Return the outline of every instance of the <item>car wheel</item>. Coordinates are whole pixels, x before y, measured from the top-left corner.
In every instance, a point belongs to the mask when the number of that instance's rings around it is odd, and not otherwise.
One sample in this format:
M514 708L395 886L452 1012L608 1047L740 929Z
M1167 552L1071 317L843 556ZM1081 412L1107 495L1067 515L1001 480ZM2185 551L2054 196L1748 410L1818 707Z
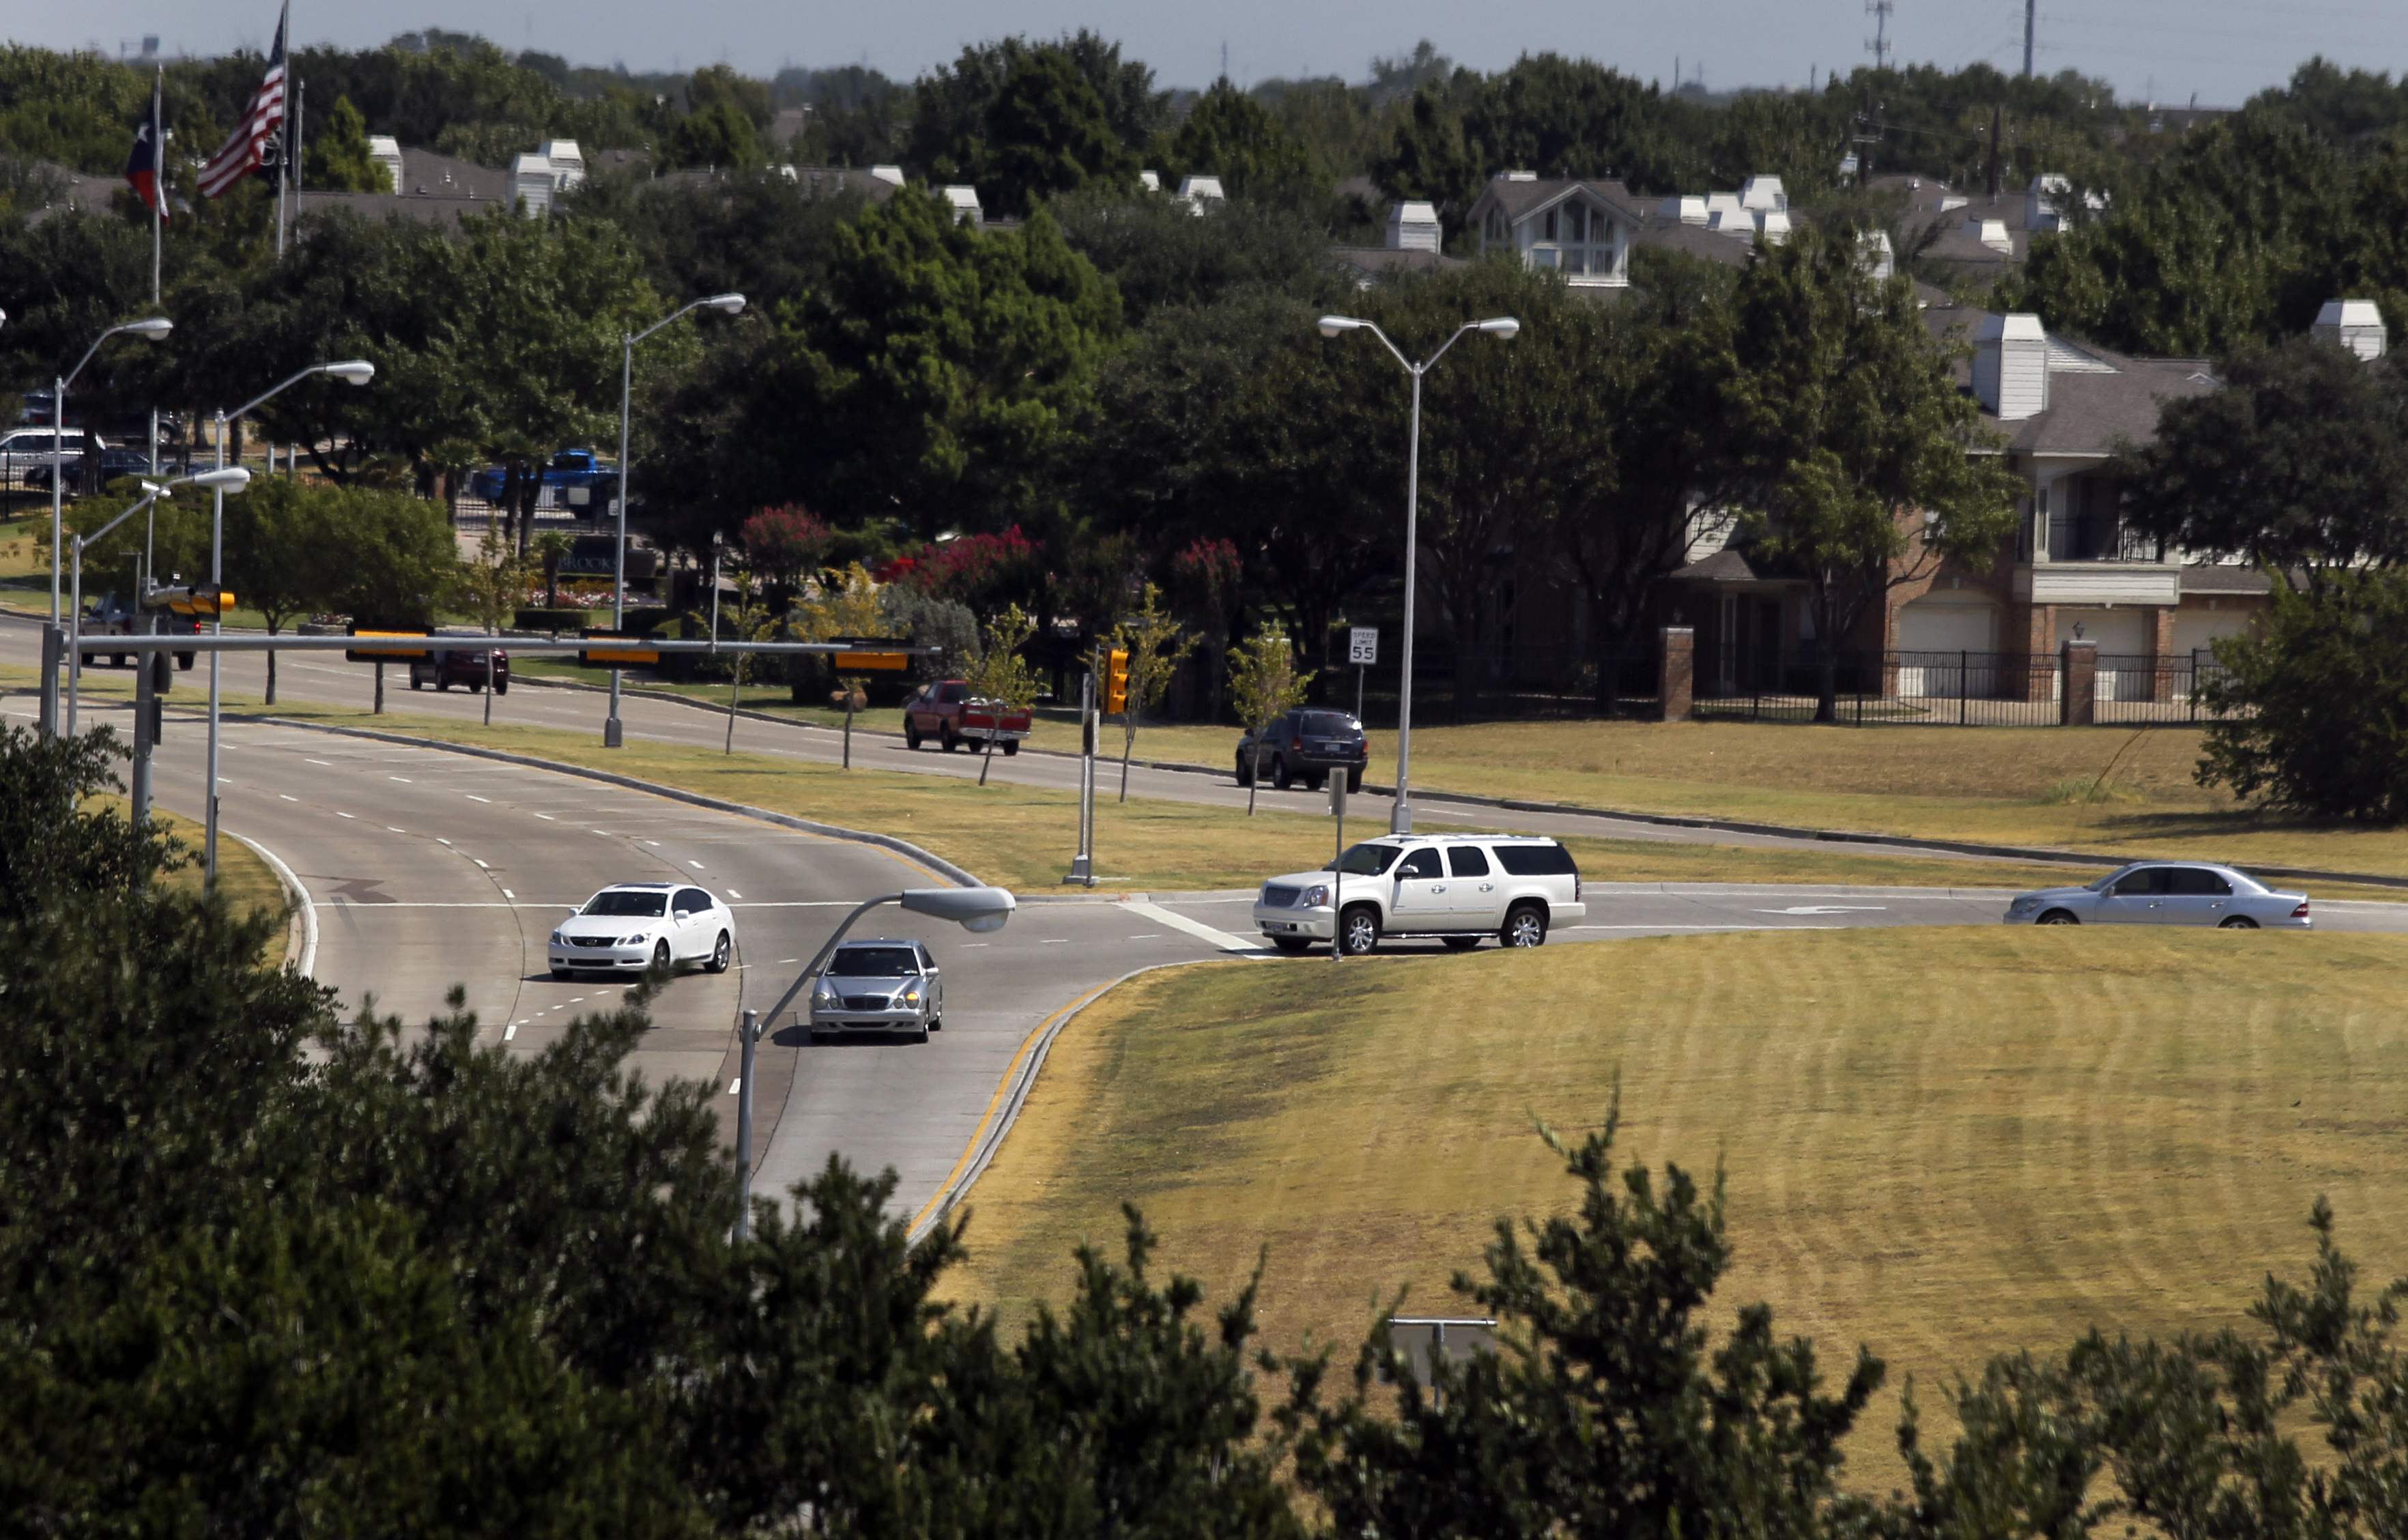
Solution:
M438 676L435 681L437 691L447 694L451 687L451 682L446 678Z
M1447 950L1457 952L1468 952L1478 947L1483 938L1477 935L1468 936L1455 936L1451 935L1440 938Z
M508 682L497 682L494 688L494 693L497 696L507 695L509 688Z
M1529 948L1544 945L1547 933L1547 917L1544 910L1534 904L1524 903L1516 906L1509 912L1499 934L1500 944L1510 948Z
M191 671L194 666L195 654L191 653L183 653L176 655L176 666L179 671Z
M479 681L471 681L467 686L473 694L483 694L483 684Z
M2036 921L2036 925L2050 926L2070 926L2081 924L2078 917L2071 913L2062 909L2053 909L2042 914Z
M905 734L907 748L911 751L916 752L922 748L923 739L917 728L907 720L905 727Z
M665 939L656 943L651 966L655 971L669 969L673 963L669 944Z
M1252 769L1248 756L1241 753L1235 759L1234 772L1237 784L1242 786L1252 784Z
M118 654L110 655L110 666L114 669L124 669L127 664L127 655Z
M1276 936L1268 938L1275 949L1283 954L1297 955L1306 952L1310 943L1307 938L1292 936Z
M1327 778L1327 771L1308 773L1303 779L1306 789L1313 791L1321 791L1326 788Z
M949 754L956 752L961 741L949 726L940 728L939 739L939 747L941 752Z
M1283 756L1275 755L1271 768L1271 782L1274 788L1284 790L1291 786L1294 779Z
M1363 778L1363 772L1359 770L1353 770L1348 772L1347 779L1347 789L1350 793L1359 793L1362 787Z
M1002 753L1008 757L1016 756L1019 750L1020 744L1018 741L1007 741L1001 746Z
M1375 949L1381 933L1378 912L1371 904L1348 907L1340 919L1339 945L1345 956L1367 956Z
M423 690L424 684L424 678L418 669L412 669L409 673L408 685L412 691Z
M941 1030L944 1025L941 1016L930 1017L927 1025L930 1030Z
M719 935L707 967L709 972L715 974L724 974L729 967L733 944L727 932L722 931Z
M2258 923L2253 919L2245 915L2232 915L2223 920L2217 928L2234 930L2253 930L2258 928Z

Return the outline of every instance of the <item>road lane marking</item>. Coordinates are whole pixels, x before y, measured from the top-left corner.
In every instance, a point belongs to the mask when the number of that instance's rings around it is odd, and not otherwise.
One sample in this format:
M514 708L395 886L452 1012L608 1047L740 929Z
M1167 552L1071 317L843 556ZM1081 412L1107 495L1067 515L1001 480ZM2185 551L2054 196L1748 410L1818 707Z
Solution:
M392 826L387 826L388 832L406 833L406 830L400 828Z
M342 812L337 811L336 815L340 818L349 819L353 819L354 815Z
M545 821L557 821L551 815L537 813L532 815Z
M741 893L732 889L728 889L729 897L740 900L742 897Z
M505 899L510 899L514 900L514 894L511 889L503 888L502 892Z
M741 1079L738 1077L731 1080L727 1094L733 1095L738 1094L741 1085Z
M403 784L415 784L408 778L394 776L387 776L390 781L397 782Z
M297 802L297 799L286 794L279 794L281 799L290 802Z
M473 794L464 794L470 799L489 803L491 799Z
M1039 941L1039 944L1068 944L1069 941L1066 938L1046 938Z
M1753 912L1762 914L1799 915L1820 915L1864 912L1885 912L1888 906L1883 905L1799 905L1780 909L1760 909Z
M1144 933L1129 935L1124 939L1141 940L1161 939L1161 933Z
M693 868L698 870L704 869L701 862L688 858L688 865Z
M1126 910L1144 914L1223 950L1240 955L1259 957L1265 955L1263 944L1257 941L1235 935L1204 924L1151 902L1131 902L1124 906Z
M333 768L333 762L313 758L305 757L305 762Z

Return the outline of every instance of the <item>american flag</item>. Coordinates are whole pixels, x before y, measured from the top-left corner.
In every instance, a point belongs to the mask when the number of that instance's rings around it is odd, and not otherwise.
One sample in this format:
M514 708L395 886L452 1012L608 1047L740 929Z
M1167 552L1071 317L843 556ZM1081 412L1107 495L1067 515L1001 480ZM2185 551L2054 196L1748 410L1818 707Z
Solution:
M286 39L290 0L286 1L262 81L252 95L240 122L222 147L202 168L198 180L199 191L211 199L222 195L245 176L269 163L270 148L285 122Z

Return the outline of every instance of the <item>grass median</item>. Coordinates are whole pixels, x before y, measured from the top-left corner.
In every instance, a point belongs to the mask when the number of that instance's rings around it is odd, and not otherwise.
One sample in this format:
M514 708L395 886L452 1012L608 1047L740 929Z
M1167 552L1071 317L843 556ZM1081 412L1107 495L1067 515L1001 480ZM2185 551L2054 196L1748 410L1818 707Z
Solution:
M905 838L985 878L1025 892L1057 891L1075 847L1076 799L1074 793L926 774L838 769L792 758L634 741L622 750L606 750L588 733L346 709L288 699L273 709L278 716L493 748L634 776L770 810ZM1236 810L1137 797L1125 805L1107 798L1096 808L1096 852L1108 890L1143 891L1247 887L1279 872L1320 866L1331 856L1334 831L1326 815ZM1874 885L2014 887L2082 879L2087 871L1824 850L1786 850L1640 841L1568 841L1591 882L1840 883ZM131 682L112 669L84 675L91 698L122 701ZM0 668L0 681L23 687L35 679L31 669ZM229 712L262 711L255 700L227 695ZM1377 824L1354 819L1349 828L1357 838L1379 832ZM171 695L171 712L193 709L191 693ZM1512 814L1501 813L1494 828L1512 829ZM169 733L190 731L171 718Z
M2235 1325L2267 1269L2300 1275L2313 1252L2304 1218L2317 1193L2333 1199L2344 1245L2374 1278L2408 1272L2408 1216L2394 1197L2408 1174L2408 1026L2401 1013L2408 936L1995 928L1698 936L1319 967L1218 964L1154 974L1115 990L1065 1030L1002 1153L970 1194L972 1264L953 1287L966 1299L1060 1302L1077 1239L1115 1240L1122 1201L1138 1202L1164 1240L1157 1265L1196 1274L1226 1301L1268 1248L1261 1311L1273 1344L1354 1343L1400 1288L1410 1314L1462 1313L1449 1274L1476 1266L1496 1217L1563 1211L1575 1193L1531 1129L1537 1118L1577 1139L1623 1094L1622 1161L1727 1171L1736 1267L1718 1304L1769 1300L1780 1332L1811 1334L1835 1374L1862 1341L1891 1363L1890 1403L1854 1443L1861 1479L1894 1479L1894 1392L1910 1374L1927 1392L1998 1350L2061 1348L2091 1323L2137 1334Z

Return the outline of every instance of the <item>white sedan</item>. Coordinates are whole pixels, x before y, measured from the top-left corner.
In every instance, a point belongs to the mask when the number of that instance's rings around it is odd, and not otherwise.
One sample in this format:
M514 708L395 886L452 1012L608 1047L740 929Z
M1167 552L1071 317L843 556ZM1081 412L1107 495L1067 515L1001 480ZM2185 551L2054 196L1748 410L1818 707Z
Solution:
M733 957L733 915L716 897L700 887L670 883L617 884L597 893L550 935L548 956L552 976L565 980L579 971L638 971L699 961L710 973L725 972Z
M2309 900L2304 893L2276 891L2237 869L2217 865L2150 862L2128 866L2085 885L2040 890L2016 896L2002 919L2013 925L2137 924L2169 926L2207 926L2231 929L2313 928Z

